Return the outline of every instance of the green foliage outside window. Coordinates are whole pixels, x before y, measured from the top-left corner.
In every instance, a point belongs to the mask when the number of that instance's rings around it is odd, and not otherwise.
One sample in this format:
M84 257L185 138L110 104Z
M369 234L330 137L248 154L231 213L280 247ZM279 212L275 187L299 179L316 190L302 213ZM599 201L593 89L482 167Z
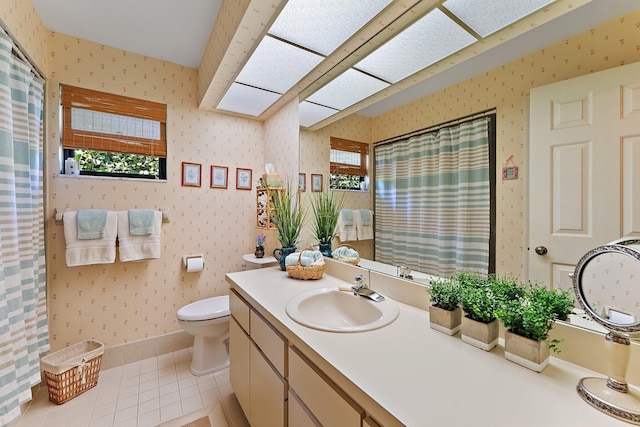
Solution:
M155 176L159 175L159 157L119 153L102 152L85 150L75 150L75 158L78 162L80 171L132 174Z
M361 190L361 183L363 179L362 177L357 175L337 174L332 173L330 176L330 189L355 190Z

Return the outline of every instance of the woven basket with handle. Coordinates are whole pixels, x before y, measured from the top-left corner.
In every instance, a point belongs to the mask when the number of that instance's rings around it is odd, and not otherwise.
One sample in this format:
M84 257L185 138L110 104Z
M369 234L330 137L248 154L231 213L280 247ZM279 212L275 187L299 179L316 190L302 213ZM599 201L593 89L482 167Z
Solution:
M360 257L353 257L339 256L338 255L337 260L349 263L354 265L358 265L360 261ZM340 247L346 247L350 249L352 249L357 252L353 246L346 244L341 244Z
M322 278L323 275L326 268L326 264L316 265L305 267L301 265L301 257L304 250L299 252L299 256L296 265L292 266L287 266L286 270L289 276L297 279L306 280L316 280Z

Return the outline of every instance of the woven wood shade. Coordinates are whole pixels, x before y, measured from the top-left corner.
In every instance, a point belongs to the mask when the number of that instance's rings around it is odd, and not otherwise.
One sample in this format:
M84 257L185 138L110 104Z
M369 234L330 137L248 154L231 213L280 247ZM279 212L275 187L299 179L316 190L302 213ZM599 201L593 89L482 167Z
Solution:
M107 152L115 152L162 157L166 157L167 153L166 134L166 104L157 103L124 96L91 90L68 85L60 85L62 113L62 144L64 149L83 149ZM152 121L159 123L159 134L157 139L77 129L72 128L72 109L86 110Z
M361 154L360 155L360 165L355 165L330 161L330 172L336 174L340 174L362 176L367 176L368 172L367 165L367 158L369 151L369 145L365 143L354 141L334 137L330 137L331 150L337 150Z

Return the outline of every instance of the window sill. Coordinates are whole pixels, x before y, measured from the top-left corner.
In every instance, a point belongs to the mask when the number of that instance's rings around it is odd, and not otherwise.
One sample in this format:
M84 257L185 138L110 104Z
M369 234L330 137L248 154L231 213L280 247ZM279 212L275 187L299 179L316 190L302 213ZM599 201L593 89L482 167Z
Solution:
M71 179L73 180L78 179L106 180L127 181L143 182L166 183L168 179L143 178L119 177L102 176L88 175L84 175L74 176L62 174L61 173L57 175L58 178Z

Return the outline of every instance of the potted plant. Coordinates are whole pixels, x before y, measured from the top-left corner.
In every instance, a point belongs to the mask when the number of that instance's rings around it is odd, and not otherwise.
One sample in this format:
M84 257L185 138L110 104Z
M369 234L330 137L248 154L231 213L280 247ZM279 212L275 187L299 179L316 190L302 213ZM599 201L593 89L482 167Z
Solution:
M462 311L459 305L459 300L460 296L458 283L450 279L437 279L430 281L430 288L429 288L431 304L429 308L429 315L430 327L435 330L449 335L453 335L459 331L461 327L461 318Z
M256 248L254 254L256 258L263 258L264 256L264 243L265 245L266 236L264 235L258 235L256 238Z
M331 257L331 248L332 242L336 234L336 228L338 220L344 201L344 197L338 197L336 192L330 190L316 193L315 192L311 202L311 209L313 216L313 233L319 244L319 249L322 254L327 257Z
M273 207L273 216L272 221L276 228L276 236L282 247L276 248L273 252L273 256L278 259L281 270L286 271L285 258L296 250L296 244L307 212L298 204L297 193L293 191L289 184L285 189L276 189L268 188L267 190L272 201Z
M504 325L507 330L505 334L505 357L509 360L524 366L537 372L541 372L548 364L550 350L559 353L558 345L562 340L548 340L548 334L555 321L566 319L573 309L574 305L573 294L571 290L549 289L542 285L528 283L522 290L521 296L515 298L502 300L495 312L496 316Z
M497 345L499 336L499 324L494 313L497 306L498 298L503 292L502 287L505 283L494 275L484 276L478 273L460 272L453 277L458 281L460 288L460 303L465 314L462 320L462 341L484 350L489 351Z

